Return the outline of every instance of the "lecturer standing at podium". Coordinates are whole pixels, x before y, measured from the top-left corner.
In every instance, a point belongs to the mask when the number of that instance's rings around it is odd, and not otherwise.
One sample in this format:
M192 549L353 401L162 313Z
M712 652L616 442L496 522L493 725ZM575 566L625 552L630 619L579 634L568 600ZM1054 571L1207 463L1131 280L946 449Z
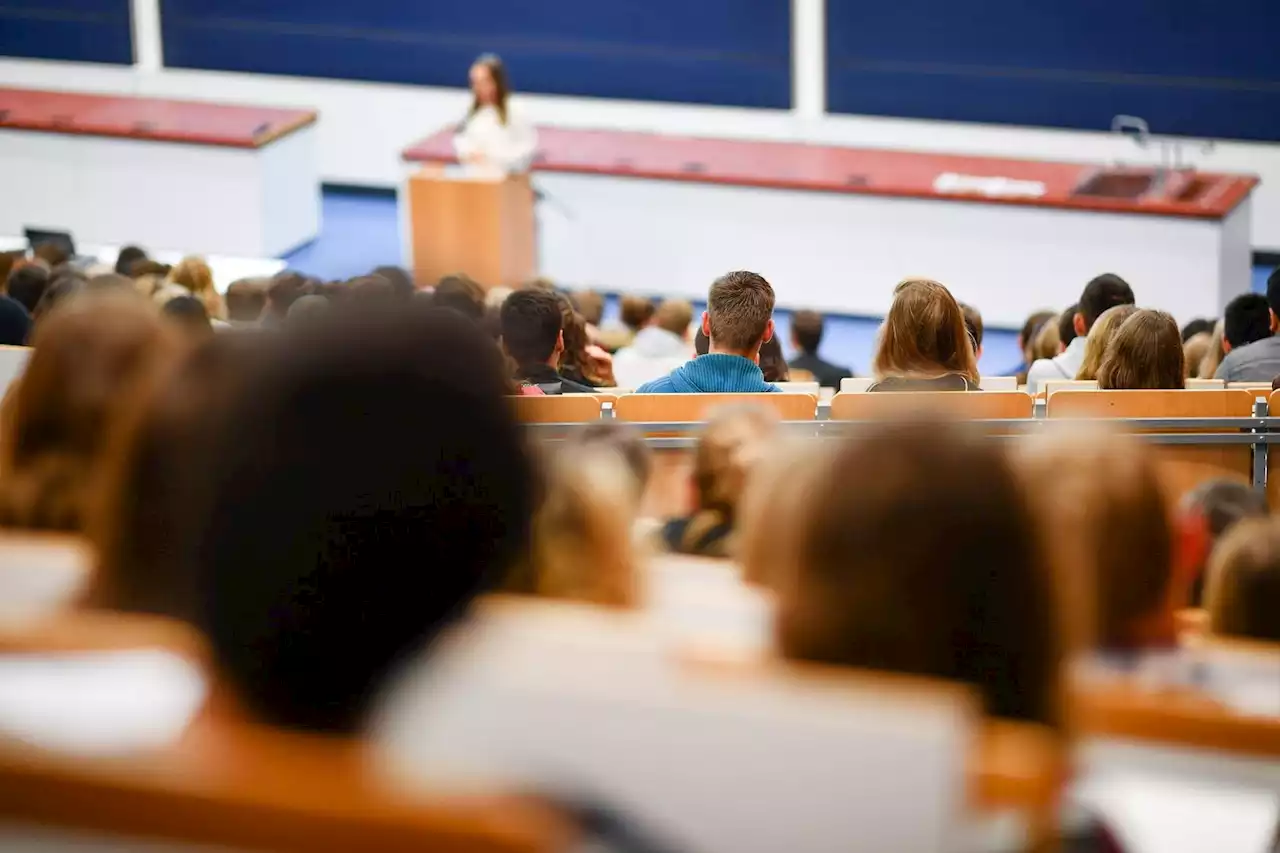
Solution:
M460 124L454 138L455 152L460 162L472 167L510 173L528 172L536 150L537 138L535 127L522 121L509 110L508 100L510 91L505 67L497 55L487 54L477 59L470 69L470 85L474 99L466 119Z

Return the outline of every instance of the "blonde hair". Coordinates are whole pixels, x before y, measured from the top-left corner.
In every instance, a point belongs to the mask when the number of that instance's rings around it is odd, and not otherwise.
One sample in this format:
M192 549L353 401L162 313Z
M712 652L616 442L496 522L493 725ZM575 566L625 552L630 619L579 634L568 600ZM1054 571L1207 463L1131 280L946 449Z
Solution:
M876 379L895 378L929 379L948 374L959 374L975 386L980 383L974 347L966 326L962 309L944 285L928 279L908 279L897 285L893 302L881 328L873 366Z
M1215 324L1209 345L1199 365L1199 376L1203 378L1213 378L1225 356L1224 345L1224 321L1220 318Z
M1269 518L1245 518L1231 528L1214 550L1209 565L1206 590L1206 600L1212 634L1280 643L1280 521Z
M620 454L603 446L577 447L573 453L555 452L545 460L545 495L534 517L532 542L527 560L515 570L508 584L509 591L621 607L637 606L639 599L639 574L632 544L632 528L638 509L632 475Z
M204 259L197 256L189 256L182 259L169 273L168 282L182 286L203 303L210 317L222 320L226 320L226 309L222 298L216 289L211 268Z
M1168 313L1149 309L1140 309L1123 322L1110 338L1097 374L1098 388L1108 390L1164 389L1181 389L1185 388L1184 371L1184 358L1180 333L1175 320Z
M1107 346L1122 323L1138 310L1135 305L1123 304L1107 309L1098 319L1090 330L1087 337L1085 355L1081 367L1074 378L1078 380L1096 380Z
M1195 378L1199 377L1212 378L1212 376L1204 376L1200 371L1213 343L1213 335L1209 332L1200 332L1190 337L1183 345L1184 355L1184 378Z

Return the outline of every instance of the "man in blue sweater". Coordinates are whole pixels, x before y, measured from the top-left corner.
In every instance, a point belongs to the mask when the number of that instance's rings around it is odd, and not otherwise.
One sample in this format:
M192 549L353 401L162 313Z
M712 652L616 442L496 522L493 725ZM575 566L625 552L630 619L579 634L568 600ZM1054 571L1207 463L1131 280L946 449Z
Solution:
M761 345L772 338L774 331L772 316L775 300L773 289L763 277L753 272L735 271L719 277L710 288L707 311L701 316L702 329L710 341L709 351L673 371L668 376L646 383L636 389L636 393L731 393L776 392L779 388L765 382L758 362Z

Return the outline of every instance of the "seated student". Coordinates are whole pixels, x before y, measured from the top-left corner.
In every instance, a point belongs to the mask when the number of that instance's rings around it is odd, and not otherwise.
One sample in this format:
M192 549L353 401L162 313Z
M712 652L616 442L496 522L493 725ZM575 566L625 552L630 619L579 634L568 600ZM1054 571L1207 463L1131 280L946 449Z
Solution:
M876 380L867 391L962 391L979 389L979 377L974 349L959 305L945 286L935 281L919 279L902 281L896 288L893 302L881 328L873 367Z
M1204 482L1184 495L1178 504L1178 519L1181 530L1198 530L1199 535L1193 538L1200 545L1190 556L1194 569L1194 580L1188 604L1196 608L1202 605L1207 563L1218 542L1239 522L1248 518L1265 518L1269 512L1266 496L1246 483L1237 480L1215 479Z
M6 280L6 294L20 303L33 315L40 300L51 283L50 271L41 264L26 263L13 269Z
M1262 294L1248 293L1236 296L1226 305L1223 315L1223 335L1222 348L1225 355L1229 355L1233 350L1244 347L1272 336L1273 332L1271 311L1266 298Z
M214 331L211 321L204 304L199 299L188 295L167 300L161 307L160 315L169 322L182 334L196 341L204 340L213 335Z
M0 527L77 532L83 528L91 490L103 461L106 437L120 400L129 398L177 350L174 337L149 304L133 295L105 292L80 294L55 308L36 328L31 342L35 349L21 378L12 386L0 409Z
M1185 388L1183 351L1177 325L1172 316L1164 312L1141 308L1122 323L1107 347L1097 377L1099 390L1180 389Z
M668 372L673 361L683 362L688 359L691 350L690 331L694 309L689 301L681 299L667 299L658 306L651 321L636 334L631 344L618 350L613 357L614 372L623 387L634 387L657 378Z
M824 330L824 316L816 311L804 310L796 312L792 317L790 326L792 347L798 352L790 361L790 368L809 372L821 387L839 389L842 379L850 377L854 374L850 368L836 365L821 359L818 353Z
M634 476L622 456L604 444L597 443L574 448L562 447L550 450L543 466L544 478L542 493L534 518L531 546L510 574L504 587L505 591L619 607L638 606L640 577L632 542L632 529L638 510Z
M1201 378L1201 366L1209 352L1213 339L1212 331L1197 333L1183 342L1184 357L1184 372L1187 378Z
M569 295L556 291L550 291L557 300L561 313L564 348L559 367L561 375L576 383L593 387L611 387L615 385L612 356L600 347L591 344L584 320L574 307Z
M260 318L261 325L273 327L282 325L293 302L305 295L316 292L318 283L297 272L287 270L279 273L271 279L267 287L267 300L265 308Z
M775 336L762 343L759 353L759 365L765 381L771 383L790 381L790 369L777 336Z
M636 295L625 295L621 297L619 320L606 323L599 328L599 343L606 351L613 352L631 344L635 337L650 321L656 309L655 303L649 298Z
M887 670L965 682L978 689L989 715L1059 725L1063 714L1059 694L1062 653L1054 591L1041 548L1037 521L1001 445L944 422L883 424L819 450L822 459L800 466L804 507L796 516L775 576L777 641L783 656L795 660Z
M1032 314L1025 320L1017 338L1019 352L1023 353L1023 361L1013 369L1006 371L1005 375L1017 375L1019 385L1025 384L1027 371L1037 356L1031 351L1041 329L1050 321L1056 321L1058 315L1050 311L1040 311Z
M1272 335L1247 345L1237 347L1228 352L1223 347L1224 355L1212 376L1231 382L1267 382L1280 372L1280 337ZM1273 333L1280 329L1280 266L1268 278L1266 295L1270 316L1270 327Z
M371 275L382 278L389 283L397 298L404 300L408 300L415 294L417 289L411 274L402 267L393 265L381 265L371 270Z
M170 271L168 281L174 284L180 285L188 289L190 293L204 304L210 318L222 321L226 319L226 307L222 297L216 289L211 268L203 258L192 256L185 258Z
M133 270L134 264L139 261L149 260L149 257L144 249L135 245L126 245L119 250L113 270L118 274L130 277L135 277Z
M1059 355L1051 359L1042 359L1032 364L1028 374L1028 390L1033 394L1043 390L1042 383L1049 380L1073 379L1077 375L1084 359L1087 337L1099 317L1108 309L1117 305L1135 304L1136 300L1130 285L1117 275L1107 273L1094 278L1086 285L1074 313L1062 319L1062 325L1068 327L1074 336L1069 339L1064 338L1062 342L1066 349Z
M484 316L485 296L483 288L468 276L461 274L445 276L437 283L433 292L433 303L438 307L451 309L476 322L482 321Z
M245 278L235 281L228 286L225 296L228 321L234 326L252 326L259 322L266 307L268 279Z
M1073 379L1080 380L1095 380L1107 349L1120 325L1138 310L1134 305L1119 305L1105 311L1095 323L1086 340L1084 361Z
M503 349L515 365L515 375L518 380L537 387L545 394L590 393L594 388L570 380L559 373L557 369L565 346L560 305L556 295L547 291L528 289L513 292L503 304L500 315Z
M980 362L982 355L982 346L984 331L982 316L977 309L965 303L959 303L963 315L966 328L973 346L976 360Z
M501 356L479 328L444 311L411 305L357 307L329 323L281 333L232 395L201 473L208 492L192 504L196 522L188 529L198 593L200 625L210 640L218 667L248 711L266 724L349 734L362 727L381 684L394 667L463 615L474 596L494 585L527 547L536 489L522 431L504 397L507 380Z
M714 557L727 557L735 554L739 503L754 469L777 432L777 416L770 410L753 406L736 406L723 409L712 416L700 437L694 459L692 480L695 508L690 516L669 520L661 530L661 546L672 552Z
M1223 538L1215 550L1210 564L1206 592L1210 632L1220 636L1280 643L1280 521L1268 518L1250 518L1240 522Z
M734 271L719 277L710 287L707 310L702 315L701 327L708 340L708 351L671 372L668 376L646 383L636 389L636 393L737 393L778 392L777 388L765 381L759 365L760 350L763 343L773 337L774 327L772 316L775 299L772 286L759 274L747 271Z

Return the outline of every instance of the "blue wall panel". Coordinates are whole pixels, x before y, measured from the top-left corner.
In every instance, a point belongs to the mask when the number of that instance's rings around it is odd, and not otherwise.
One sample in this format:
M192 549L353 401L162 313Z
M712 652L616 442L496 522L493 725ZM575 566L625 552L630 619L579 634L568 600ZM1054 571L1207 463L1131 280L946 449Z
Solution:
M468 64L482 51L502 54L517 90L541 93L784 108L790 105L790 0L270 0L161 0L166 66L433 85L465 86Z
M3 0L0 4L0 52L2 56L128 64L133 63L133 48L129 0Z
M1280 50L1276 50L1276 34L1280 32L1280 2L1273 0L896 0L887 2L828 0L828 109L838 112L1096 129L1107 129L1114 114L1127 113L1148 118L1153 132L1244 139L1280 140Z

